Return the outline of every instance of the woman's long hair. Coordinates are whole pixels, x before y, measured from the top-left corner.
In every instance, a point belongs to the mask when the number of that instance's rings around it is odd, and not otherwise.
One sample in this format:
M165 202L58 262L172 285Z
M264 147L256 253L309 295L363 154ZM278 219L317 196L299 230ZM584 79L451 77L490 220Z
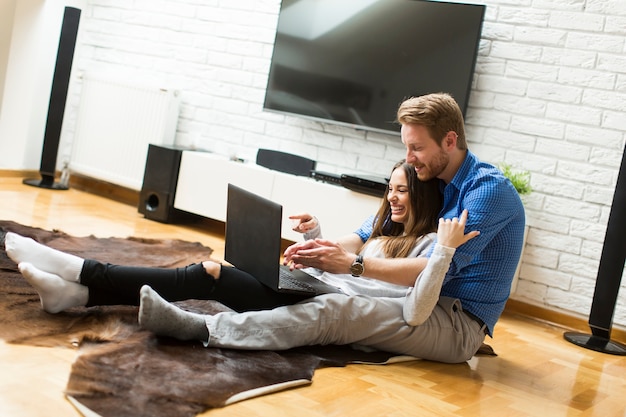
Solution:
M410 206L408 208L409 214L405 227L403 223L396 223L391 220L391 205L387 198L389 189L385 191L381 205L375 217L372 234L361 250L374 239L384 239L383 250L386 257L407 257L415 246L417 240L426 234L437 231L439 213L443 204L443 197L439 188L439 180L420 181L417 177L414 167L403 160L394 165L392 172L402 168L406 176L409 193Z

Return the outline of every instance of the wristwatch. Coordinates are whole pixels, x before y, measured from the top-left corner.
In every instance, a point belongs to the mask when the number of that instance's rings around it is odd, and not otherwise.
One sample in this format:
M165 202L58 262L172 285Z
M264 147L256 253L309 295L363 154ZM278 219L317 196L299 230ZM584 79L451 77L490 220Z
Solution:
M363 260L363 256L359 255L358 254L355 260L352 264L351 263L350 270L352 276L357 277L361 276L363 274L364 270Z

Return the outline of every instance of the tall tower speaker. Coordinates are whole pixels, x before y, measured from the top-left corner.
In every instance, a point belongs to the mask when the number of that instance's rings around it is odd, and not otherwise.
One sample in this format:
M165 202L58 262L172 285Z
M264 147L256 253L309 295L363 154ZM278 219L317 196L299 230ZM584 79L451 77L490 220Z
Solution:
M65 7L54 73L53 78L44 137L40 168L41 179L25 179L23 183L43 188L64 190L68 187L55 182L55 176L57 157L66 102L75 47L81 12L79 8Z
M149 146L146 162L142 187L140 194L138 211L146 218L169 224L179 217L180 211L174 208L174 202L183 148L152 145Z
M625 148L618 176L616 188L609 217L606 234L600 261L592 304L588 322L591 330L591 334L568 332L564 334L565 339L579 346L593 350L616 355L626 355L626 346L611 339L612 323L617 299L626 260L626 150Z

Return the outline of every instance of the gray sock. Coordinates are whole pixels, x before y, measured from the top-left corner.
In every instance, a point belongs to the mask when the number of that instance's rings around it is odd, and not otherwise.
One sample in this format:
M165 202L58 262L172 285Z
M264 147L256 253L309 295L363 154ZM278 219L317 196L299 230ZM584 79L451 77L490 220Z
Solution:
M209 335L208 329L203 315L189 312L183 310L166 301L147 285L146 285L141 288L140 293L139 323L142 328L151 331L157 335L172 337L181 340L197 340L201 341L206 345L208 343Z

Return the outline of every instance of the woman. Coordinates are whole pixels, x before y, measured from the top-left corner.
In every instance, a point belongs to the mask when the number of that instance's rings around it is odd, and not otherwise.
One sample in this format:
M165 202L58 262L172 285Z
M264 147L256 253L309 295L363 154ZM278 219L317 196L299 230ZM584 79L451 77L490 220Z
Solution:
M46 247L32 240L9 232L5 242L7 255L18 264L22 273L39 293L44 311L56 313L72 307L103 305L138 305L141 286L148 285L168 301L191 299L216 300L238 312L269 309L301 302L309 297L274 292L243 271L209 260L183 268L165 269L119 266L81 258ZM365 221L374 231L366 243L355 233L336 241L349 253L355 253L365 257L397 257L418 256L426 252L434 239L437 217L442 201L437 182L418 182L413 166L400 162L393 167L388 187L377 215ZM366 295L374 297L405 297L408 287L367 278L367 270L362 278L346 274L332 274L314 270L309 272L340 288L348 295ZM314 217L306 214L292 217L299 222L294 229L305 233L306 239L320 237L319 225Z
M242 312L225 312L212 315L203 315L184 311L164 300L148 286L142 287L139 314L139 322L142 327L159 335L174 337L183 340L200 340L206 346L224 348L258 350L282 350L299 346L321 344L356 344L400 354L406 354L425 359L451 363L463 362L469 359L477 352L485 337L485 327L463 311L459 300L440 296L442 284L456 248L479 234L477 230L464 235L468 213L465 209L459 219L440 219L436 244L424 270L404 297L376 297L361 295L328 294L314 297L299 303L268 310Z

